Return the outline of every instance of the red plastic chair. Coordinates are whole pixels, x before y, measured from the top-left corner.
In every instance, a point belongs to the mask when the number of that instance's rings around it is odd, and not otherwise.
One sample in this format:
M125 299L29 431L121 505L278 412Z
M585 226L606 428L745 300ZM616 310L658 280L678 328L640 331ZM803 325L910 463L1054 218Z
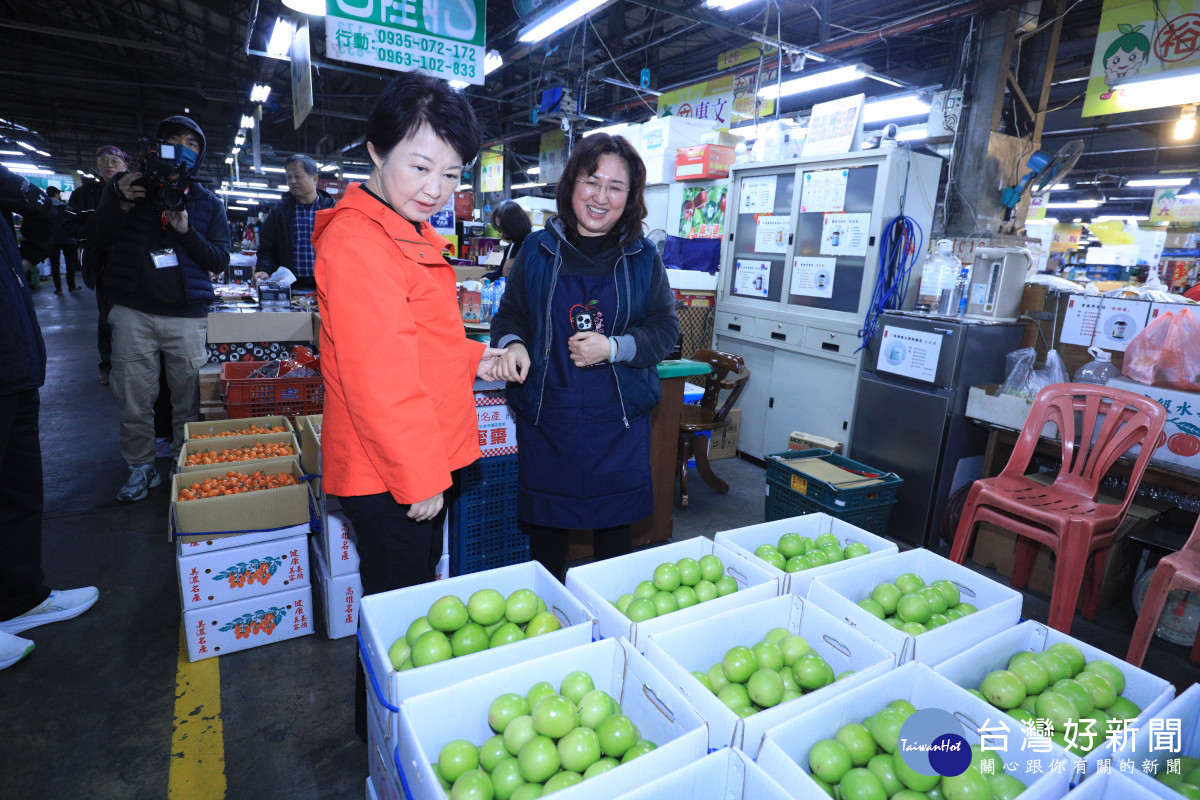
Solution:
M1182 550L1164 557L1159 561L1147 591L1131 641L1126 660L1136 666L1141 666L1170 592L1177 590L1200 593L1200 518ZM1193 664L1200 665L1200 631L1198 631L1189 659Z
M989 522L1018 535L1011 585L1020 589L1027 584L1040 544L1046 545L1057 555L1048 621L1049 626L1069 634L1080 590L1084 589L1084 617L1095 617L1108 549L1134 495L1167 417L1163 406L1138 394L1103 386L1068 383L1049 385L1038 393L1007 465L997 477L975 481L967 497L950 556L955 563L964 563L979 522ZM1053 484L1047 487L1025 476L1042 430L1050 421L1056 425L1061 443L1062 466ZM1097 501L1099 484L1111 466L1130 446L1143 445L1129 476L1128 488L1120 505Z

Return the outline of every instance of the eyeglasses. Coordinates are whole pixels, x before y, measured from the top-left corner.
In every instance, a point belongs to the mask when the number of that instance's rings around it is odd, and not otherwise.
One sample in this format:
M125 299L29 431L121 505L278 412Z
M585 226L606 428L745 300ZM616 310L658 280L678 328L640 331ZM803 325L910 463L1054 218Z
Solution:
M608 196L614 199L619 199L628 193L629 189L603 184L595 180L587 179L577 179L576 182L584 187L584 194L589 197L597 195L602 191L607 192Z
M103 156L97 159L97 161L100 165L107 166L113 166L122 167L126 164L125 160L115 156Z

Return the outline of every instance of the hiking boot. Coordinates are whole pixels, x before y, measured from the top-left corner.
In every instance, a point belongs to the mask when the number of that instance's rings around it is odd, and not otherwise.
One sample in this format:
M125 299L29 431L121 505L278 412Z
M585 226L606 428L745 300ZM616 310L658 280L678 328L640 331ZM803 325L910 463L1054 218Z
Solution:
M142 500L147 496L148 490L161 485L161 478L152 463L130 467L130 476L122 488L118 491L117 500L123 502L133 502Z

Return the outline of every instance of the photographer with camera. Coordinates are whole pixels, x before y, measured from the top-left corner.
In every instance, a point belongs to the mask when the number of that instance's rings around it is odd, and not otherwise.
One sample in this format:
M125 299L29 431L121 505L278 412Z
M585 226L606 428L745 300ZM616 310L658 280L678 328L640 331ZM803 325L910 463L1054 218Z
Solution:
M182 443L184 423L198 418L199 369L206 361L207 308L214 298L211 275L223 272L229 264L230 244L225 209L220 199L193 177L206 152L203 130L188 117L172 116L159 123L155 140L143 140L136 171L116 176L104 187L94 220L96 236L89 244L108 249L109 259L103 283L113 304L108 318L113 337L111 385L121 411L121 450L131 472L116 499L126 502L141 500L162 481L154 467L155 449L153 409L159 390L160 358L165 364L172 402L173 431L172 456L177 456Z

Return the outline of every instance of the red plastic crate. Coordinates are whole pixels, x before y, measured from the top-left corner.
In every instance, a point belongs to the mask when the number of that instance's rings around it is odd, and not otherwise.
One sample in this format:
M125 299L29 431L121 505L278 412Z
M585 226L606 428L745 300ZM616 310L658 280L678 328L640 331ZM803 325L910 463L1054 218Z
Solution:
M250 378L251 374L268 362L252 361L221 363L221 376L225 404L230 418L246 418L267 415L283 415L290 417L322 413L324 394L323 379L319 376L292 378L286 376L275 378Z

